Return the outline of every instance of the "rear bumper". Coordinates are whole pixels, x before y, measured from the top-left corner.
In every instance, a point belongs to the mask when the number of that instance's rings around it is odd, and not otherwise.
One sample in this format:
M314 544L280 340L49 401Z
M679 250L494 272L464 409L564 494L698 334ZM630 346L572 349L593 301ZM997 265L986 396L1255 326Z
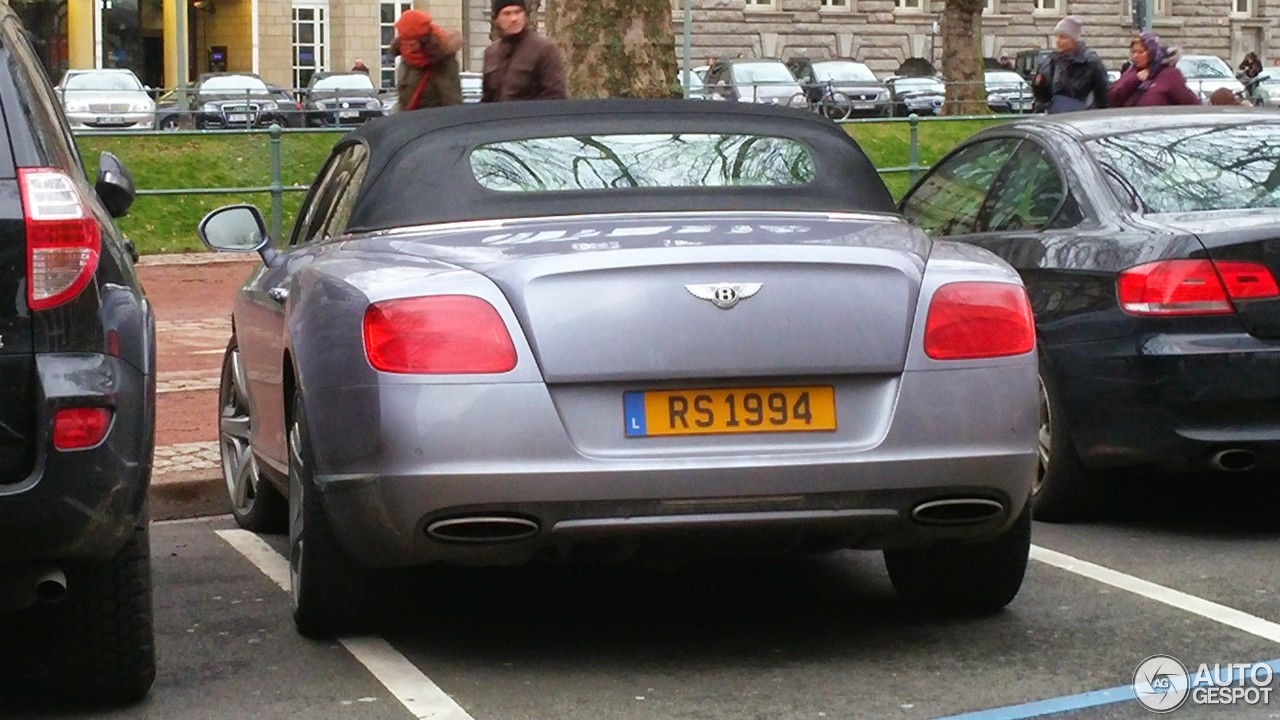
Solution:
M152 466L154 411L154 380L119 358L98 354L37 355L36 365L41 391L38 426L41 439L34 470L25 478L0 478L0 554L0 563L109 558L124 544L142 517ZM92 449L68 452L54 450L51 437L52 415L57 408L71 406L103 406L113 408L112 423L103 442Z
M958 372L908 372L883 384L895 390L880 405L869 392L843 405L840 431L832 437L777 437L717 444L694 438L605 444L604 434L622 436L621 388L614 423L592 422L589 429L566 418L587 415L569 397L551 394L541 382L498 386L393 385L382 388L325 389L307 411L316 456L316 481L340 542L357 561L370 566L403 566L429 563L514 564L541 558L566 559L605 550L610 557L662 547L683 556L704 544L711 555L732 554L737 547L762 544L769 551L807 546L885 548L991 536L1020 513L1035 474L1037 417L1034 358L1030 362ZM437 521L476 516L514 518L532 523L537 531L519 540L479 544L430 537L427 531ZM922 503L954 497L999 503L998 510L978 521L945 525L914 520L911 512ZM352 434L351 427L374 429Z
M1253 454L1256 467L1280 467L1280 345L1244 334L1220 335L1152 335L1141 339L1136 348L1132 339L1046 348L1067 413L1067 419L1078 453L1087 465L1098 468L1148 465L1167 471L1192 471L1216 469L1212 459L1223 450L1243 449Z

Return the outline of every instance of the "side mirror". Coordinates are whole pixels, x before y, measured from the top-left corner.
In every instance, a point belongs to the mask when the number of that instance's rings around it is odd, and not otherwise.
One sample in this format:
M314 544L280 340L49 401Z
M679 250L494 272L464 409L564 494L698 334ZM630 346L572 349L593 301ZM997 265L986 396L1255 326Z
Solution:
M102 152L99 157L98 170L95 189L112 218L124 217L136 198L136 187L130 172L120 159L110 152Z
M227 206L211 211L198 225L198 236L205 245L214 251L241 252L258 252L266 248L270 241L265 220L256 206L240 204Z

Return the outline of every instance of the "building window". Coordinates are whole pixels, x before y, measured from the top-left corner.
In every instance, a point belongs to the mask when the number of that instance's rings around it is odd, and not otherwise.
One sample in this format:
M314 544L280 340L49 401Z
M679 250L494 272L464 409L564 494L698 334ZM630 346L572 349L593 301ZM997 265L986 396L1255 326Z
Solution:
M413 7L413 0L397 0L392 2L381 2L380 7L380 36L381 48L380 55L381 81L380 86L384 88L394 87L395 83L395 74L399 59L391 54L391 46L395 36L394 23L403 13Z
M293 37L293 83L295 88L305 88L314 73L329 70L328 43L327 4L307 4L295 3L292 9Z
M999 7L997 1L998 0L984 0L983 11L983 15L993 15L998 14Z
M1253 0L1232 0L1233 15L1252 17L1254 13L1253 9L1254 5Z
M774 0L745 0L745 10L774 10Z
M925 12L927 9L927 0L895 0L897 11L916 12Z
M850 10L851 0L820 0L820 10L828 10L845 11Z
M1062 4L1061 0L1035 0L1035 12L1047 14L1060 14L1062 11Z

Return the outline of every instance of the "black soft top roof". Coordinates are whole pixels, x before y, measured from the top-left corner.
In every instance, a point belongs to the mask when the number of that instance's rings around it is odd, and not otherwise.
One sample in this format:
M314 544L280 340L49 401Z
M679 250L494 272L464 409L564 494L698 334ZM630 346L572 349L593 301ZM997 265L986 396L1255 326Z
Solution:
M366 123L337 145L335 152L353 142L365 143L369 151L368 168L348 226L352 232L445 222L614 212L776 210L896 213L894 202L869 160L840 127L814 114L762 105L681 100L568 100L466 105L401 113ZM476 146L500 141L588 134L627 134L650 132L700 132L779 136L798 140L811 147L817 177L811 184L788 187L643 188L542 192L498 192L481 187L472 173L468 155Z

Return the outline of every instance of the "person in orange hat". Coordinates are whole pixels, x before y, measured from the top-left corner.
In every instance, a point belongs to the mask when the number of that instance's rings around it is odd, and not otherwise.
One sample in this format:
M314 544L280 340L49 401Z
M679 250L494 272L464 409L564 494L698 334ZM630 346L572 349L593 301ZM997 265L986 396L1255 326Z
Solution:
M397 71L398 109L403 111L462 104L462 95L458 63L456 55L463 45L460 33L446 30L433 22L430 14L421 10L411 9L405 11L395 23L396 36L391 46L392 55L399 55L402 61Z

